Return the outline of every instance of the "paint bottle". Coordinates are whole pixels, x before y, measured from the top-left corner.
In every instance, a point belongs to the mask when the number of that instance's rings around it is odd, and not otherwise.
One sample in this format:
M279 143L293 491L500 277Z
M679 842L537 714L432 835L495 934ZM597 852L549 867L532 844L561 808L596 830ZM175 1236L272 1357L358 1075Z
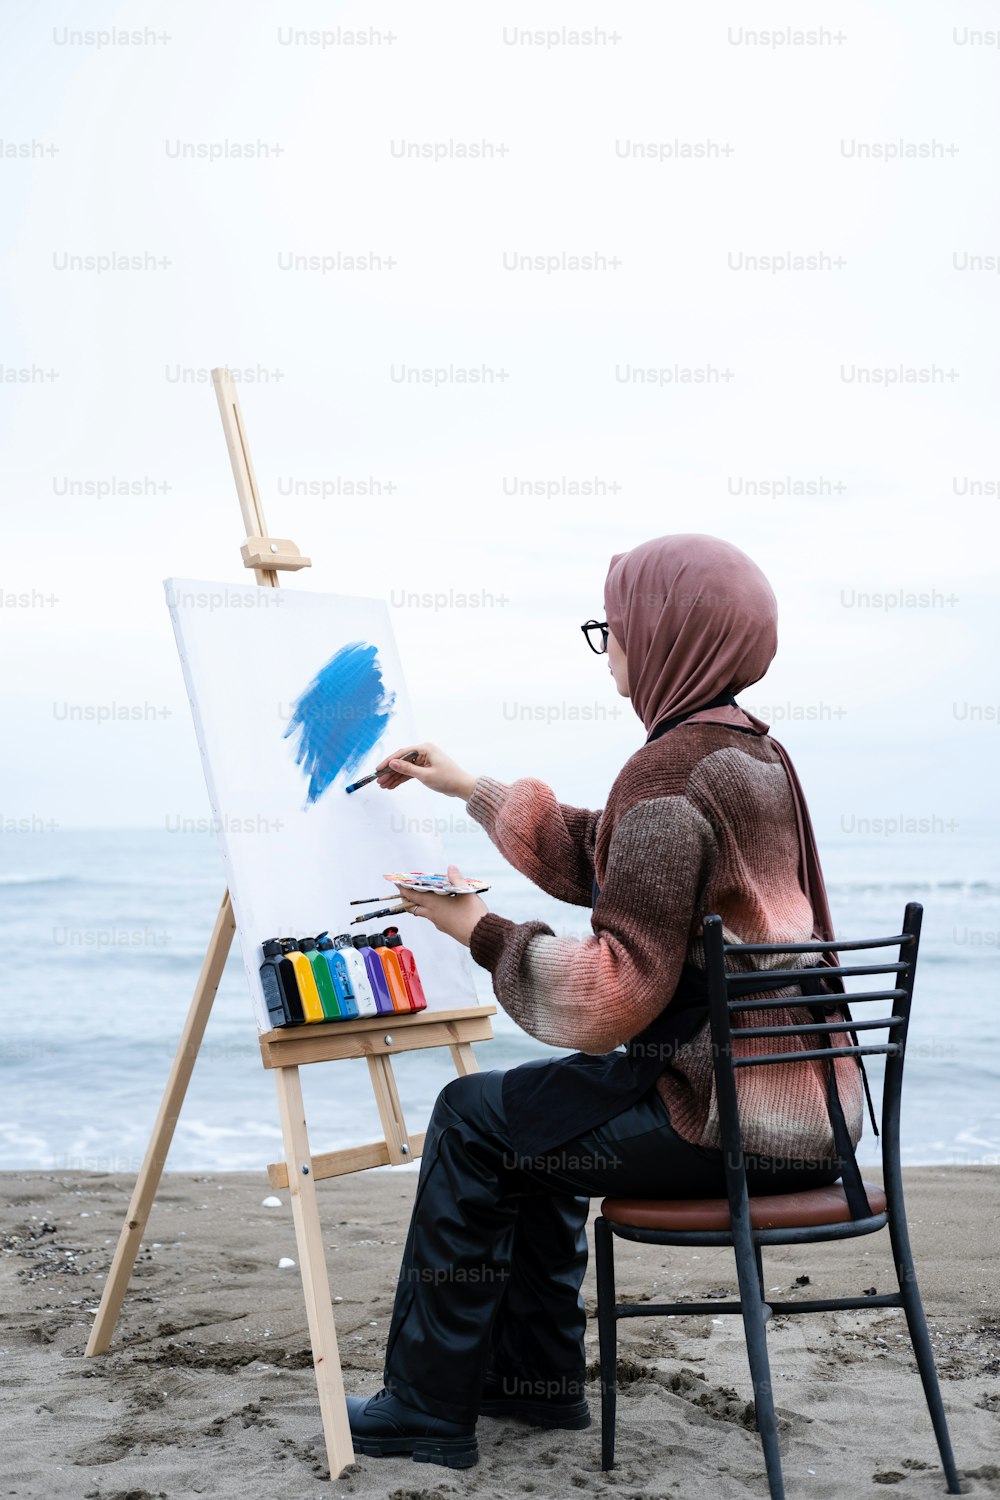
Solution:
M315 939L304 939L298 944L310 963L320 999L324 1020L343 1019L343 1013L326 956L319 948L319 938Z
M274 939L268 941L268 946L272 943L277 943L279 958L274 955L278 972L290 1025L302 1024L305 1019L295 967L286 956L286 942L291 940ZM269 951L266 945L265 952Z
M289 938L282 940L282 950L289 962L293 966L305 1022L318 1022L324 1019L322 1006L309 960L302 951L297 941Z
M391 926L383 930L387 947L394 952L400 967L409 997L411 1009L415 1011L426 1009L427 1002L412 950L403 944L397 927Z
M334 951L334 944L325 930L318 935L316 942L320 956L328 971L333 988L336 1005L336 1019L346 1019L352 1015L353 994L349 975L346 968Z
M352 938L353 945L363 960L375 1000L377 1013L395 1013L395 1008L378 952L369 946L369 938L360 933Z
M375 950L382 964L394 1010L398 1012L408 1012L412 1009L404 977L395 951L388 944L384 933L379 932L369 935L369 947Z
M345 968L349 977L355 1009L353 1014L364 1016L379 1014L378 1006L363 956L355 949L351 935L343 932L333 940L338 959Z
M265 941L262 945L264 960L259 970L261 983L270 1022L273 1029L291 1024L293 1013L286 996L286 977L282 972L283 965L287 970L287 979L297 1000L297 990L295 986L294 972L283 958L280 940L274 939Z
M351 967L338 950L339 939L331 939L325 931L319 939L319 944L330 971L341 1010L342 1019L355 1019L359 1014L356 977ZM368 979L364 976L365 985Z

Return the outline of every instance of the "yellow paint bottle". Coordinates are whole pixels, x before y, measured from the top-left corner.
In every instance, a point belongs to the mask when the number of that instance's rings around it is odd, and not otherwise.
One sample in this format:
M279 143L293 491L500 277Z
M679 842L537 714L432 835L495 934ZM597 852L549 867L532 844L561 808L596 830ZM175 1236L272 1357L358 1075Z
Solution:
M283 939L281 948L293 966L306 1022L320 1022L326 1019L323 1012L322 1004L310 962L298 943L291 939Z

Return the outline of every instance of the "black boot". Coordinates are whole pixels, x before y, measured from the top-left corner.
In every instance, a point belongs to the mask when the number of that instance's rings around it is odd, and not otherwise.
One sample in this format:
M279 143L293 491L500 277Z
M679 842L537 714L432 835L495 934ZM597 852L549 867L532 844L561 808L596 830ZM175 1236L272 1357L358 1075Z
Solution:
M491 1370L486 1375L480 1407L480 1415L496 1417L509 1416L539 1427L579 1430L588 1427L591 1421L590 1409L583 1393L583 1382L529 1380Z
M465 1468L477 1464L479 1457L474 1424L446 1420L405 1405L400 1399L384 1388L371 1397L347 1396L346 1401L354 1451L369 1456L380 1457L412 1455L413 1461L437 1463L452 1468Z

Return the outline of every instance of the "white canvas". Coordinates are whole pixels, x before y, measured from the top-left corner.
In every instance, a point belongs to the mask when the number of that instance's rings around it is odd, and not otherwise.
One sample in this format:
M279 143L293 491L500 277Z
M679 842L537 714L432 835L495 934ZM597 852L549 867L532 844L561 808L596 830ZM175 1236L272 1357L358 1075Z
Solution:
M382 876L391 870L444 870L445 855L438 836L422 831L430 817L429 792L415 783L387 792L374 783L349 795L343 788L370 771L395 748L418 741L385 601L170 578L165 584L216 827L222 848L244 964L260 1030L269 1026L259 975L262 943L269 938L315 936L321 931L358 933L395 923L415 957L430 1010L477 1003L472 964L467 951L423 919L402 916L349 926L360 910L349 901L396 891ZM358 769L340 774L309 801L310 780L296 760L297 732L285 735L297 700L324 665L357 641L375 647L386 695L395 695L388 723ZM344 709L336 729L351 721ZM336 704L328 714L331 724L339 717Z

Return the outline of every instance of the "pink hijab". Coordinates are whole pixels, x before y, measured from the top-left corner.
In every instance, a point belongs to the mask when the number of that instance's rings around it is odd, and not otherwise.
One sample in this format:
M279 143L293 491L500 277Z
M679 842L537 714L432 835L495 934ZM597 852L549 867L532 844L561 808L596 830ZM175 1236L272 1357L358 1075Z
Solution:
M735 695L763 677L777 650L777 602L768 581L753 561L737 547L718 538L699 534L678 534L656 538L612 558L605 585L605 608L608 625L625 652L631 700L648 733L665 720L688 714L687 722L711 722L767 734L768 724L735 705L698 709L726 690ZM772 739L789 779L795 808L800 850L800 881L814 911L814 939L833 940L835 935L812 825L802 787L786 750Z

